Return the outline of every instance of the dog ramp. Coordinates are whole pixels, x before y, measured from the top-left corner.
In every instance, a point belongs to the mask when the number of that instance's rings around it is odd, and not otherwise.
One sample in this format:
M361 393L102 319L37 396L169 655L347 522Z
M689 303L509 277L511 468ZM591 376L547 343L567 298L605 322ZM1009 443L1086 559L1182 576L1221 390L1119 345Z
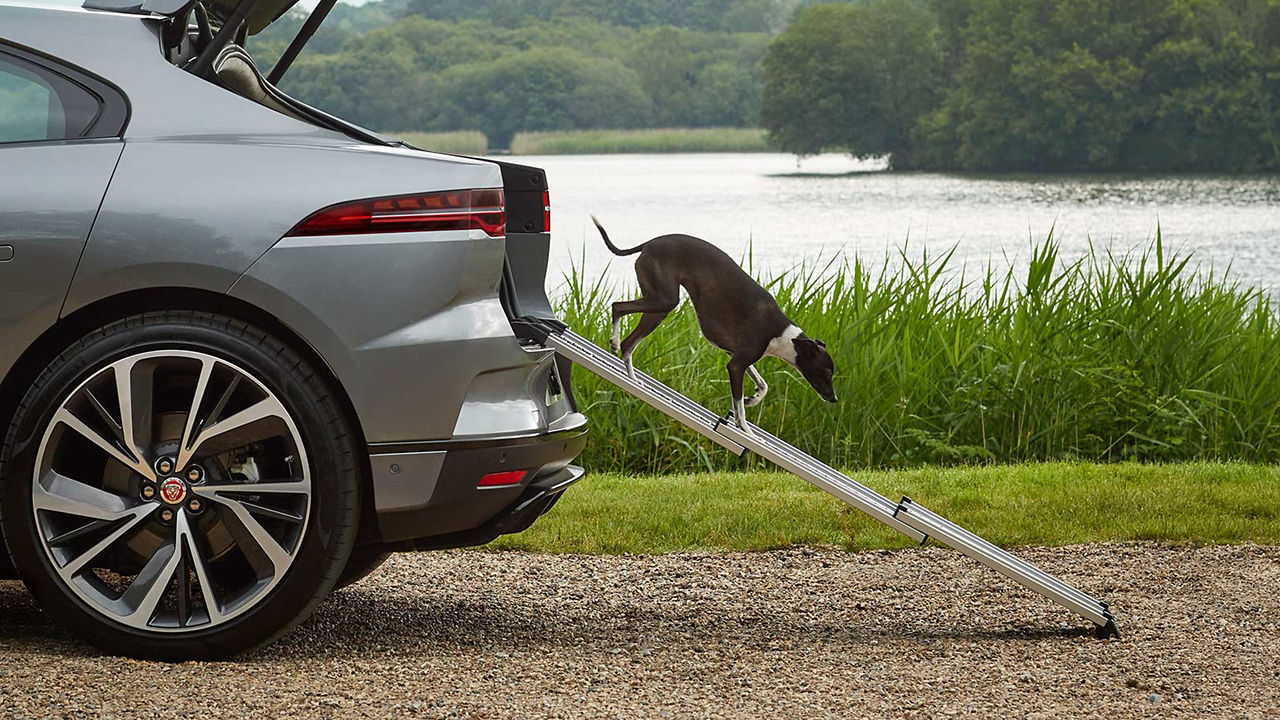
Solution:
M1099 638L1120 636L1115 619L1105 604L905 497L896 503L758 427L751 424L753 434L744 433L732 423L642 372L637 371L635 380L627 373L624 363L606 350L563 327L546 328L545 344L567 359L586 368L738 455L750 450L922 544L931 538L958 551L1091 621Z

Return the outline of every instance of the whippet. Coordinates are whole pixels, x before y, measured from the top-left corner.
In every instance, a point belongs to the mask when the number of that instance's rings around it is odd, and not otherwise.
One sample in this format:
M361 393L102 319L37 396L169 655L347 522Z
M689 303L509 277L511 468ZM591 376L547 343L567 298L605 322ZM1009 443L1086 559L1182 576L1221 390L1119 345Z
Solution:
M744 432L751 432L746 420L745 408L757 405L768 393L768 385L753 365L766 355L772 355L795 367L824 400L834 403L837 399L832 384L834 365L823 341L809 338L782 312L774 298L723 251L700 238L677 234L660 236L625 251L615 246L598 220L592 218L609 250L618 257L640 253L634 265L642 298L612 303L611 349L623 358L631 378L636 378L632 357L637 344L655 329L678 304L680 286L685 288L695 309L700 328L708 341L729 354L728 368L734 421ZM644 314L625 339L620 339L622 318L635 312ZM748 399L743 397L743 376L750 375L756 390Z

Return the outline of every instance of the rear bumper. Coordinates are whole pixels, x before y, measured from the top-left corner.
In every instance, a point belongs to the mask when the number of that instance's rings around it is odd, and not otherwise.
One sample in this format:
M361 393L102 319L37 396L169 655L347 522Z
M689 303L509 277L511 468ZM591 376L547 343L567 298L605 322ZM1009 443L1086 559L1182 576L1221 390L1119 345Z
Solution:
M376 516L380 542L422 549L483 544L502 534L521 531L552 506L566 488L583 475L582 470L569 464L581 451L586 441L586 417L574 412L557 420L546 434L478 440L387 444L370 446L370 460L376 483ZM479 487L480 480L487 474L519 470L527 472L518 484L496 487Z

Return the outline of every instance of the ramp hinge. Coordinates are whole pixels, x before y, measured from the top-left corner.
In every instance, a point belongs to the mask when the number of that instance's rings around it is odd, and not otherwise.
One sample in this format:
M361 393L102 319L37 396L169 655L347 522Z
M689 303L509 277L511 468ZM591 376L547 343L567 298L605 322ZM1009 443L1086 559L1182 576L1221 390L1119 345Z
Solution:
M893 519L898 519L899 514L906 509L906 506L915 504L910 497L904 495L895 508L893 515ZM930 538L928 534L918 528L913 527L916 531L921 533L922 537L919 543L920 547L927 543Z

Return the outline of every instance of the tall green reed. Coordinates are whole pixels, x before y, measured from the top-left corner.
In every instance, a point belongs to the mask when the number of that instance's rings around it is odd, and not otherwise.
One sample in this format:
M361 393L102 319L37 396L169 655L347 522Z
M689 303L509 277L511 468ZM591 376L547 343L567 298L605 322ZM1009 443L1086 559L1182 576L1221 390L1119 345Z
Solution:
M748 411L756 423L840 467L875 467L1053 460L1150 461L1217 459L1274 462L1280 459L1280 329L1270 297L1221 275L1198 272L1190 257L1167 254L1159 233L1147 249L1118 255L1095 247L1078 260L1064 261L1053 235L1033 247L1023 270L998 270L990 264L974 278L955 267L952 255L914 257L906 251L874 267L856 258L803 267L764 280L786 313L810 335L825 340L836 362L838 405L824 404L794 371L769 357L757 365L773 389L762 405ZM751 467L760 460L732 457L581 368L573 376L578 401L593 420L584 462L593 469L644 472ZM702 340L692 308L686 302L636 350L637 366L720 413L729 409L725 356ZM630 290L590 278L581 266L572 269L556 302L561 316L572 328L599 343L608 343L610 301L633 296Z

